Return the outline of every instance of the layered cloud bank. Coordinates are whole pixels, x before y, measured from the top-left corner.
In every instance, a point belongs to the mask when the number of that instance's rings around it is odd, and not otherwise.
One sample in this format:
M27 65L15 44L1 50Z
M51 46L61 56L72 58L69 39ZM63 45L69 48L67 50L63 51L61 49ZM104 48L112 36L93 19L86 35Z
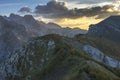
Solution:
M119 10L119 1L116 1L116 2L112 0L106 0L106 2L102 2L105 0L98 1L90 0L82 0L78 1L80 0L75 1L71 0L63 0L55 1L57 0L53 0L49 1L47 4L41 5L37 5L32 13L35 15L37 15L37 17L42 16L42 18L52 19L55 22L63 26L76 27L80 27L80 24L82 24L82 26L83 30L84 28L85 30L87 25L88 27L89 23L89 19L91 23L91 18L93 18L93 20L95 23L101 21L103 19L112 15L119 15L120 11ZM31 12L30 8L28 7L23 7L18 11L21 12L29 12L27 13ZM86 17L86 22L79 22L78 24L78 19L79 21L81 17L81 21L83 17ZM65 20L63 21L69 25L67 25L63 24L61 21L61 20ZM74 5L76 4L77 6L79 6L77 5L82 6L81 8L79 7L75 7ZM71 19L73 23L74 21L74 26L71 24L70 23ZM68 6L67 4L71 4L71 7L70 5ZM84 6L83 8L83 3L84 5L86 4L86 6ZM88 4L92 5L93 6L89 6ZM85 26L85 28L84 26L83 28L84 24ZM102 4L100 5L97 4ZM76 19L77 21L74 20ZM75 8L72 8L73 7ZM94 21L95 20L97 21ZM85 24L88 24L86 25Z

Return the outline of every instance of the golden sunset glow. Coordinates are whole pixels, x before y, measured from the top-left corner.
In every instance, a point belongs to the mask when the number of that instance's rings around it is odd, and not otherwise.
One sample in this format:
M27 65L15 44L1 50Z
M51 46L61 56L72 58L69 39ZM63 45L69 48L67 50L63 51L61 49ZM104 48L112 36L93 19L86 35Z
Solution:
M78 0L76 1L77 0L70 1L64 0L66 1L62 0L53 0L51 1L46 4L40 6L39 4L36 8L36 11L35 12L40 15L37 19L40 21L42 21L46 23L52 22L57 24L61 26L61 27L78 28L86 30L88 30L90 25L92 24L96 24L109 17L115 15L120 15L120 0L116 0L111 2L112 1L108 1L104 2L98 1L94 3L94 0L93 0L93 4L89 4L89 1L85 1L85 3L84 0L83 1L84 3L80 3L82 2ZM76 4L77 1L80 4ZM88 4L85 4L86 3Z
M103 20L101 19L94 19L93 17L89 18L85 17L81 17L83 18L71 19L66 18L55 21L55 23L56 23L62 26L63 27L77 28L75 27L82 29L88 30L89 26L89 25L93 24L97 24L99 22Z

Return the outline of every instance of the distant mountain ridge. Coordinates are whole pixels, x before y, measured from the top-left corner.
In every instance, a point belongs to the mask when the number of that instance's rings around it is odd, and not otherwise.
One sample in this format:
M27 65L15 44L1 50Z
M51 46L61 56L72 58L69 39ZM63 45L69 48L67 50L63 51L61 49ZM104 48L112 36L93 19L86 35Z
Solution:
M14 14L12 14L8 17L4 16L0 16L0 47L1 45L0 50L1 53L0 56L3 56L3 53L4 55L5 56L4 52L5 54L6 52L6 54L14 51L14 49L19 49L22 45L23 43L27 42L30 38L35 37L41 36L49 34L57 34L70 37L74 37L77 34L85 34L86 32L86 31L78 29L64 28L63 28L58 25L54 23L49 23L47 24L41 21L37 21L32 15L28 15L22 16L24 17Z
M24 25L28 32L32 34L32 35L41 36L48 34L57 34L69 37L73 37L78 34L86 34L87 31L79 29L80 28L74 29L68 28L70 29L66 28L63 28L60 26L54 23L49 23L47 24L41 21L39 21L35 20L33 16L31 15L27 15L23 16L23 17L18 15L12 14L11 13L10 17L7 18L14 21L17 23Z
M116 42L120 42L120 16L110 16L110 17L97 24L93 25L91 25L89 29L88 34L96 35L97 36L106 38Z

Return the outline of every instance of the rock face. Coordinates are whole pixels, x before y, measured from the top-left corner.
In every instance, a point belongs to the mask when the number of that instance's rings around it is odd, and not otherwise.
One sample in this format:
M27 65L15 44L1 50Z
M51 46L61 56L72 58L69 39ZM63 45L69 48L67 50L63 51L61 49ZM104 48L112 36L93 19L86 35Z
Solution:
M85 45L83 49L83 50L96 60L100 62L104 63L109 66L116 68L120 68L120 61L113 59L107 56L102 52L95 48L89 45Z
M40 39L42 40L38 39L40 40L36 40L33 42L34 41L29 41L25 47L21 49L21 51L20 52L9 55L9 57L5 62L5 63L2 67L0 78L2 74L2 78L3 76L2 80L6 80L6 77L10 77L8 79L13 80L17 77L16 76L18 77L23 80L27 80L32 77L28 75L30 74L28 73L33 73L33 71L37 69L41 69L46 62L48 62L49 58L52 56L56 45L54 41L55 40L47 40L49 41L44 40ZM38 49L41 51L36 50ZM4 66L5 70L3 68ZM16 79L19 80L18 78ZM19 68L18 66L19 64ZM26 73L27 71L27 75ZM29 52L26 52L27 51Z
M95 25L91 25L89 29L88 34L90 34L105 38L109 39L113 41L119 42L120 40L120 16L112 16L110 17Z
M7 53L15 52L14 51L15 49L19 49L22 45L22 43L23 43L28 39L29 35L28 35L24 26L16 23L14 22L12 22L8 20L1 16L0 17L0 59L6 57L4 56L8 54Z

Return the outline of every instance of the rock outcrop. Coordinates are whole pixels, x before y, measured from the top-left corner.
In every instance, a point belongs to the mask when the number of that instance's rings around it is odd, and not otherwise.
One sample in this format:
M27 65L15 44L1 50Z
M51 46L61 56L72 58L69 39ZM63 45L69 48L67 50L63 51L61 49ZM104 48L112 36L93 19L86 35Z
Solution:
M118 68L120 68L120 61L116 60L111 58L106 55L104 55L106 54L97 49L89 45L85 45L83 49L83 50L87 53L93 58L98 61L103 63L111 67Z

